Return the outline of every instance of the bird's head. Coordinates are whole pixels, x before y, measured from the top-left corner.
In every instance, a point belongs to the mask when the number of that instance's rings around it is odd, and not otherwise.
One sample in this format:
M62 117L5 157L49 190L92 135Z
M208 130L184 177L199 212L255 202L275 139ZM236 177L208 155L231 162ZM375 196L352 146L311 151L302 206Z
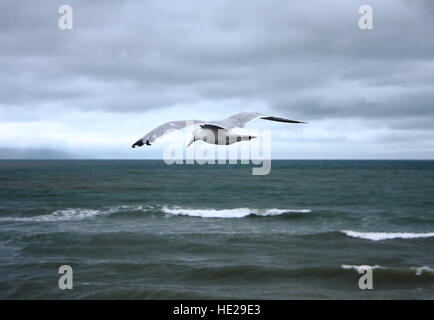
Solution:
M192 144L197 141L203 140L203 137L206 136L206 132L201 128L199 128L195 130L194 129L191 140L190 141L187 146L188 147Z

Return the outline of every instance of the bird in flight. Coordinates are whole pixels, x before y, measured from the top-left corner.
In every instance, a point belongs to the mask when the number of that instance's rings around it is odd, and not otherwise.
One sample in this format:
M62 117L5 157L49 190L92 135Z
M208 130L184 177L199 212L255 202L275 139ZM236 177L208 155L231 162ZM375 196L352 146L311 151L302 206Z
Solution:
M200 127L194 130L192 138L187 147L196 141L203 141L207 143L219 145L228 145L242 141L248 141L257 137L249 135L241 135L236 133L232 133L231 130L235 128L242 128L249 122L258 118L266 120L289 123L306 123L306 122L291 120L272 116L268 116L255 112L243 112L231 116L223 120L213 121L207 122L199 120L185 120L168 122L157 127L148 133L133 144L131 148L139 147L146 145L150 146L156 139L170 132L188 127L194 125L199 125Z

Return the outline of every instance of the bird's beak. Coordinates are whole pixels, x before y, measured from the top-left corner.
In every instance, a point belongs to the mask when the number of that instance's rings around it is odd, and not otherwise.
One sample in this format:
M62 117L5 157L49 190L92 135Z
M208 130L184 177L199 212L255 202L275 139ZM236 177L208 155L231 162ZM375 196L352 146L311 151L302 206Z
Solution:
M194 136L189 143L188 142L187 148L192 144L193 144L194 141L195 143Z

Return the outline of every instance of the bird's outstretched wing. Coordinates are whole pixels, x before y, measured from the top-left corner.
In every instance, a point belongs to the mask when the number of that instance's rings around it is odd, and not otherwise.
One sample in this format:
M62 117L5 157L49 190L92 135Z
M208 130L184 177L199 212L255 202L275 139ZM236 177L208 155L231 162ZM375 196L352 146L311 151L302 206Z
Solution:
M204 121L198 120L183 120L179 121L171 121L157 127L148 133L132 145L132 148L143 146L145 144L150 145L158 138L164 135L173 131L173 130L177 130L185 128L193 125L200 124L204 123Z
M261 119L274 121L290 123L306 123L306 122L291 120L277 117L269 116L264 115L256 112L242 112L244 113L239 113L231 116L223 120L207 122L203 124L205 125L214 126L223 129L229 130L235 128L242 128L249 122L255 119Z

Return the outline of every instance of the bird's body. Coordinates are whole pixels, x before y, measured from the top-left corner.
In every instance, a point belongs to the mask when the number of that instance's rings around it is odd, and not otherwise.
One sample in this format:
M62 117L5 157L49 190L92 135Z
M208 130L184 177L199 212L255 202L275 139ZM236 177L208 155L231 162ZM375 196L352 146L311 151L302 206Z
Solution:
M236 133L232 133L230 130L222 129L217 128L212 126L205 126L197 129L193 132L193 137L190 144L196 141L203 141L210 144L221 145L229 145L237 142L244 141L248 141L256 137L248 135L241 135Z
M304 122L298 121L275 117L266 116L255 112L243 112L231 116L223 120L207 122L199 120L189 120L168 122L154 129L147 134L132 145L133 148L137 146L150 145L158 138L167 133L194 125L200 125L193 133L193 137L188 145L189 146L196 141L203 141L210 144L223 145L228 145L242 141L248 141L257 137L248 135L241 135L230 131L235 128L242 128L250 121L258 118L273 121L291 123L306 123Z

